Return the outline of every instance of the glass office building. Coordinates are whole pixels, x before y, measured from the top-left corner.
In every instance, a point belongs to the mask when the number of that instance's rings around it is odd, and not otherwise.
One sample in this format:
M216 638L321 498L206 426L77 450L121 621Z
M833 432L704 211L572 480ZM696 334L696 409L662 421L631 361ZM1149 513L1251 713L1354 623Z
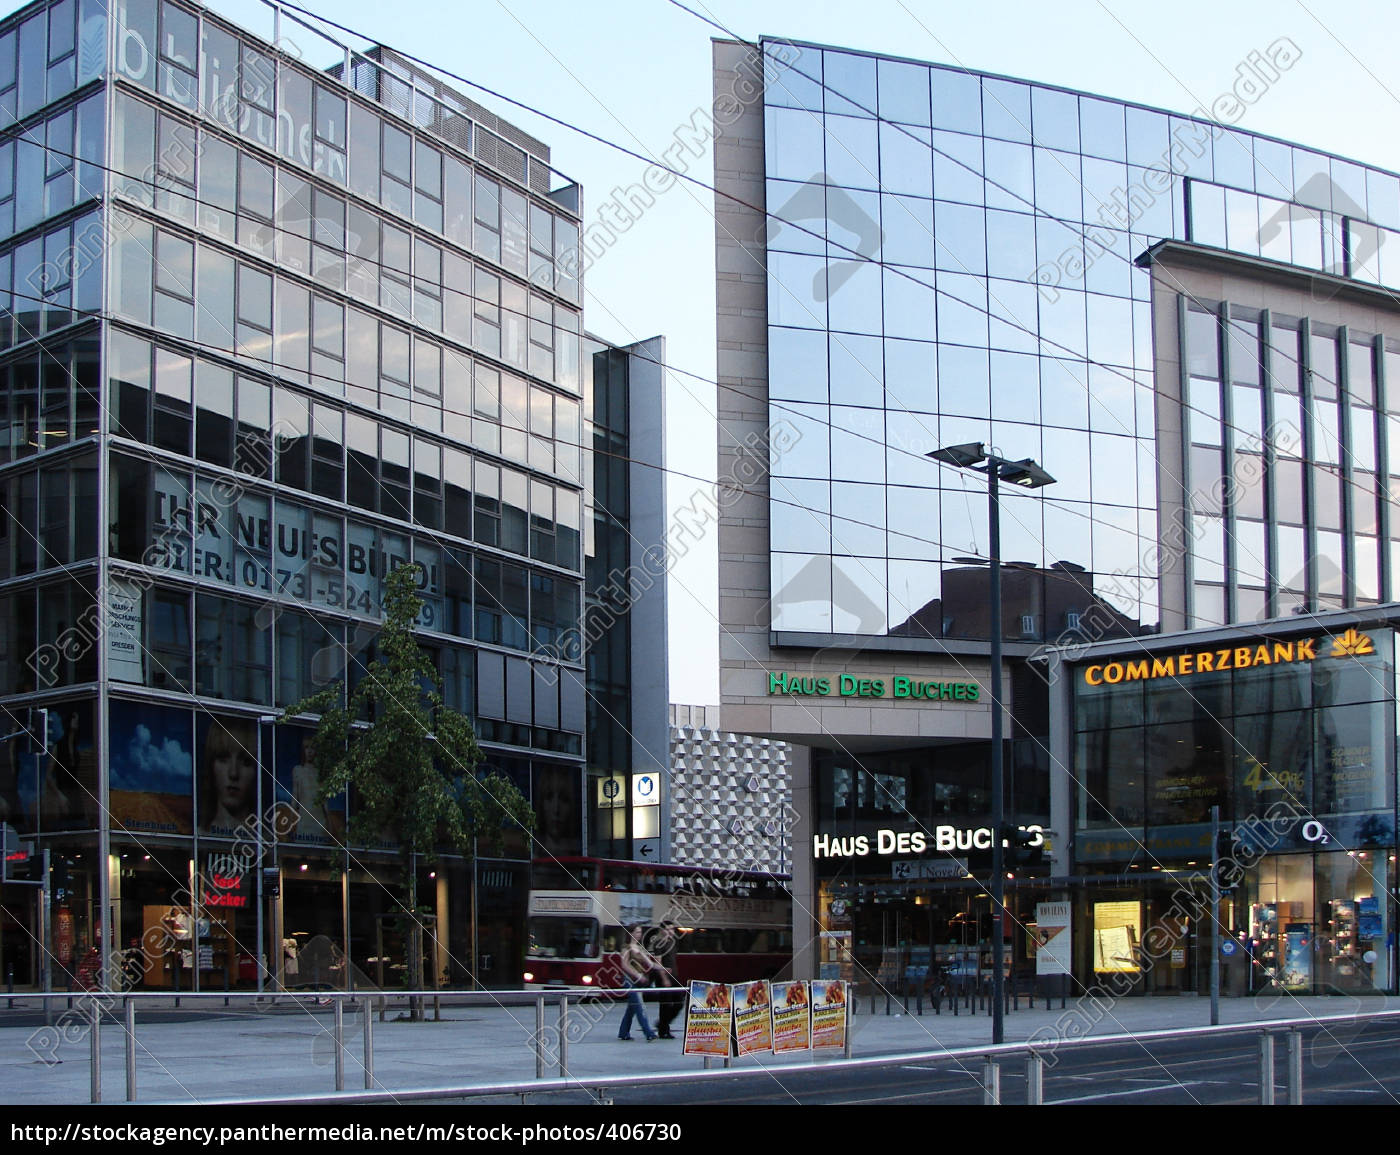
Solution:
M53 916L39 917L31 892L6 888L3 951L21 983L39 974L33 944L50 934L59 967L76 973L99 943L134 949L145 985L220 988L257 978L259 941L271 977L344 983L341 951L367 982L398 982L392 846L353 847L344 870L334 854L356 799L317 803L302 730L268 724L280 709L372 660L385 576L409 561L422 566L420 635L437 662L449 704L472 715L489 762L513 778L541 815L535 848L512 836L504 858L422 865L419 891L435 912L436 941L426 975L490 984L516 981L530 854L582 850L584 687L576 634L582 599L583 462L578 190L550 169L548 148L384 50L353 51L270 9L261 37L173 0L61 1L31 5L0 23L0 336L5 438L0 448L0 693L15 730L47 710L48 743L5 743L5 819L54 854ZM250 814L270 812L256 852L280 870L280 898L260 904L252 873L228 869ZM144 937L163 930L169 949L139 952Z
M739 140L716 143L721 471L752 432L768 438L768 472L721 521L721 724L795 742L795 793L810 792L813 856L793 869L807 918L796 938L816 945L801 963L892 973L951 944L978 953L993 919L976 877L991 865L975 838L989 826L989 681L998 679L1008 706L1008 814L1058 832L1041 877L1018 866L1008 907L1029 931L1041 901L1058 901L1119 858L1083 859L1085 777L1144 772L1118 756L1077 762L1072 705L1053 696L1039 671L1049 649L1098 643L1127 654L1161 632L1220 627L1244 637L1269 618L1333 610L1366 613L1396 597L1397 531L1388 495L1400 316L1389 288L1399 283L1400 176L1231 127L1247 110L1237 99L1186 116L1011 78L773 38L755 47L715 44L716 111ZM1000 560L1005 564L1003 618L990 620L987 482L926 458L929 450L971 442L1039 463L1056 482L1032 493L1003 485ZM1283 80L1300 53L1284 38L1249 58L1252 92ZM897 835L953 830L953 849L912 854ZM962 702L907 693L922 681L972 685ZM1002 636L1006 668L988 668L991 629ZM1012 957L1032 967L1033 937L1016 934ZM1110 805L1104 822L1134 825Z

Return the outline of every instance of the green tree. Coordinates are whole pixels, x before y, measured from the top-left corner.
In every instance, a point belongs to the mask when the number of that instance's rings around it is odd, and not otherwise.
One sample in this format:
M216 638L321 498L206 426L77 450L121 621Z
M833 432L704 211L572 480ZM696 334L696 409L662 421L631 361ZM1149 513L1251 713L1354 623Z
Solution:
M444 705L436 670L412 633L423 602L416 592L422 566L399 567L385 581L384 617L376 657L352 691L346 682L334 684L283 711L283 723L301 715L320 715L312 747L321 804L353 787L353 807L347 833L348 845L369 845L385 836L397 841L407 924L408 982L411 989L421 989L422 917L417 897L416 859L434 862L439 844L473 855L478 837L500 854L506 829L513 824L532 830L536 820L527 800L509 779L494 771L483 774L476 769L482 757L470 719ZM412 1017L421 1018L421 1004L413 999Z

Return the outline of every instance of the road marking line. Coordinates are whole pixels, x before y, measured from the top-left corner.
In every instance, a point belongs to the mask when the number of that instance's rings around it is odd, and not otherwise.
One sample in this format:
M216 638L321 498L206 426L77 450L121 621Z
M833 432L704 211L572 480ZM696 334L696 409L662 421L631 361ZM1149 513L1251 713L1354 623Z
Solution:
M1161 1083L1154 1087L1145 1087L1127 1091L1105 1093L1068 1099L1050 1101L1053 1105L1086 1102L1102 1099L1127 1096L1162 1090L1181 1089L1201 1085L1200 1081L1176 1082L1167 1082Z

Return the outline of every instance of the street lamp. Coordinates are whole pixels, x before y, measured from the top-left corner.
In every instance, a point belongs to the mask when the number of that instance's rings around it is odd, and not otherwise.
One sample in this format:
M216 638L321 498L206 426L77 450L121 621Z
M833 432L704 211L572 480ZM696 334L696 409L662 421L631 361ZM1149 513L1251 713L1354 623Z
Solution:
M257 962L256 977L258 1001L263 997L266 977L276 978L276 974L267 966L267 937L265 933L265 922L268 911L264 890L265 876L264 871L266 850L263 827L265 816L263 790L264 775L272 761L267 756L264 745L264 728L275 726L279 719L277 715L262 715L257 718L257 737L258 771L256 787L256 801L258 820L256 827L257 850L256 895L255 899L257 914ZM281 957L280 943L278 943L278 959Z
M1003 729L1002 706L1002 612L999 503L999 483L1003 481L1031 490L1054 483L1055 479L1030 458L1012 461L988 452L982 443L965 443L931 451L925 455L940 463L985 474L988 480L991 593L991 645L990 649L992 732L992 884L990 888L992 901L993 1045L1004 1042L1004 976L1003 971L1005 894Z

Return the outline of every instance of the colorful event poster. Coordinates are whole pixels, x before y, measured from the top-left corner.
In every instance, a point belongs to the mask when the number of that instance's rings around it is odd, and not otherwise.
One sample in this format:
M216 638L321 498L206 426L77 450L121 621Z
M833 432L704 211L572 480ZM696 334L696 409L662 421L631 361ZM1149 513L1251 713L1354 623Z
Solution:
M771 1051L773 1047L773 1037L770 984L766 979L748 983L735 985L730 988L734 1019L738 1055Z
M847 1027L846 983L840 980L815 980L810 983L811 1001L811 1050L826 1049L845 1049Z
M771 983L773 1034L773 1052L778 1053L809 1050L811 1043L810 1009L808 985L805 980Z
M730 1052L730 1040L732 1021L730 990L727 984L690 981L683 1054L689 1055L729 1057Z

